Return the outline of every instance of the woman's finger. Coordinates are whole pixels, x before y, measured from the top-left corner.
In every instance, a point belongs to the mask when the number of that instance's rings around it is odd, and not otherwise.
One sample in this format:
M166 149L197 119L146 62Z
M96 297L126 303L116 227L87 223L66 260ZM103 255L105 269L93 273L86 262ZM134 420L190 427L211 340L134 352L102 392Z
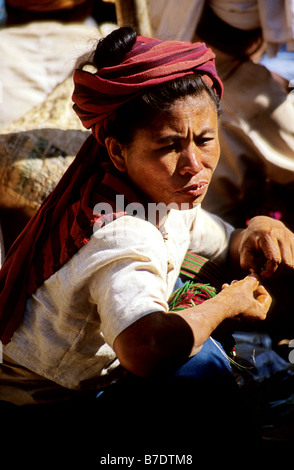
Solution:
M294 238L291 232L290 231L291 235L288 235L285 242L281 242L280 245L280 250L282 258L282 262L286 265L293 269L294 265Z
M269 293L265 288L263 285L259 285L255 292L255 298L259 304L263 307L266 312L267 312L271 304L272 300L272 299Z

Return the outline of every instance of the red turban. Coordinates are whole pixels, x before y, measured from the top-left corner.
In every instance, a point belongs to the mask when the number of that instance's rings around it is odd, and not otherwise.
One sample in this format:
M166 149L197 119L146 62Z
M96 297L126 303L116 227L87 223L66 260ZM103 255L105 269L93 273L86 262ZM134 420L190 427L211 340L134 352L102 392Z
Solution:
M73 95L74 109L86 128L91 128L94 135L99 141L99 129L118 107L148 89L157 85L195 72L199 73L218 96L222 96L222 84L217 74L214 63L215 54L203 43L196 43L172 41L162 41L140 36L137 40L133 48L125 57L123 62L116 66L101 68L97 73L93 74L83 70L76 70L74 76L75 87Z
M90 136L81 148L74 161L56 187L22 232L9 251L0 272L0 337L4 344L8 342L22 320L27 298L48 278L64 265L89 239L93 231L93 207L99 202L105 201L111 204L115 213L115 200L117 194L124 194L126 203L139 202L135 190L122 174L116 175L113 169L106 169L101 160L103 149L96 139ZM75 110L87 128L93 128L93 134L98 137L98 131L108 117L121 105L151 87L194 72L199 72L220 97L222 93L222 84L217 76L214 64L214 54L203 44L196 44L177 42L162 42L151 38L138 37L136 43L120 65L103 68L94 74L79 69L74 74L75 89L73 95Z

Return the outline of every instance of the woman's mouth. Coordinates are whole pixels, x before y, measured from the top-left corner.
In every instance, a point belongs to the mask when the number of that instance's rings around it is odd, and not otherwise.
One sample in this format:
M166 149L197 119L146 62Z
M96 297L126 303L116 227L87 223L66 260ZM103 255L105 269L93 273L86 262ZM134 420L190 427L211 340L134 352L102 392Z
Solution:
M187 195L193 197L198 197L202 195L206 190L208 186L208 183L206 182L200 182L202 183L190 185L185 187L178 191L179 193Z

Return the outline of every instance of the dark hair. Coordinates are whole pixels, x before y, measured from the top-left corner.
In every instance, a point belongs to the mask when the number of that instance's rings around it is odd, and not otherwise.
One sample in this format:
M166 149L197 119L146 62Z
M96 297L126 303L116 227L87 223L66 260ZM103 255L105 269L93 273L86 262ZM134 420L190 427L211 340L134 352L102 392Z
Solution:
M137 34L132 28L126 27L120 27L122 28L116 29L109 34L98 42L95 52L94 51L93 61L97 69L113 66L119 64L123 60L125 55L130 52L132 48L136 41Z
M209 96L218 113L220 112L220 101L218 97L202 78L200 73L191 73L191 74L172 80L151 88L118 108L114 117L107 124L105 129L100 129L103 134L99 137L103 140L108 136L115 137L121 144L127 144L131 142L136 129L146 127L158 114L163 113L169 110L175 100L185 97L189 95L199 96L205 91ZM99 42L93 57L93 63L98 69L119 64L125 56L132 48L136 40L137 35L135 31L127 27L123 27L116 30Z

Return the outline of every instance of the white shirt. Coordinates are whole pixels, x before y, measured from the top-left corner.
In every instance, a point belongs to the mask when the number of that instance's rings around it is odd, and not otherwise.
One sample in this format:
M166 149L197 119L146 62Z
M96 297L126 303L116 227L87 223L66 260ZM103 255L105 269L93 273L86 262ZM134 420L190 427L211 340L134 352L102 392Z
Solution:
M13 336L11 341L4 349L5 355L37 374L70 389L82 389L94 383L96 387L107 385L117 378L120 369L118 361L112 348L115 339L122 331L140 318L154 311L168 312L168 300L173 290L187 249L212 259L224 260L227 254L228 240L233 228L216 217L210 215L199 207L184 211L171 210L159 230L151 223L136 217L124 216L96 231L88 243L84 246L58 271L54 274L28 299L23 322Z

